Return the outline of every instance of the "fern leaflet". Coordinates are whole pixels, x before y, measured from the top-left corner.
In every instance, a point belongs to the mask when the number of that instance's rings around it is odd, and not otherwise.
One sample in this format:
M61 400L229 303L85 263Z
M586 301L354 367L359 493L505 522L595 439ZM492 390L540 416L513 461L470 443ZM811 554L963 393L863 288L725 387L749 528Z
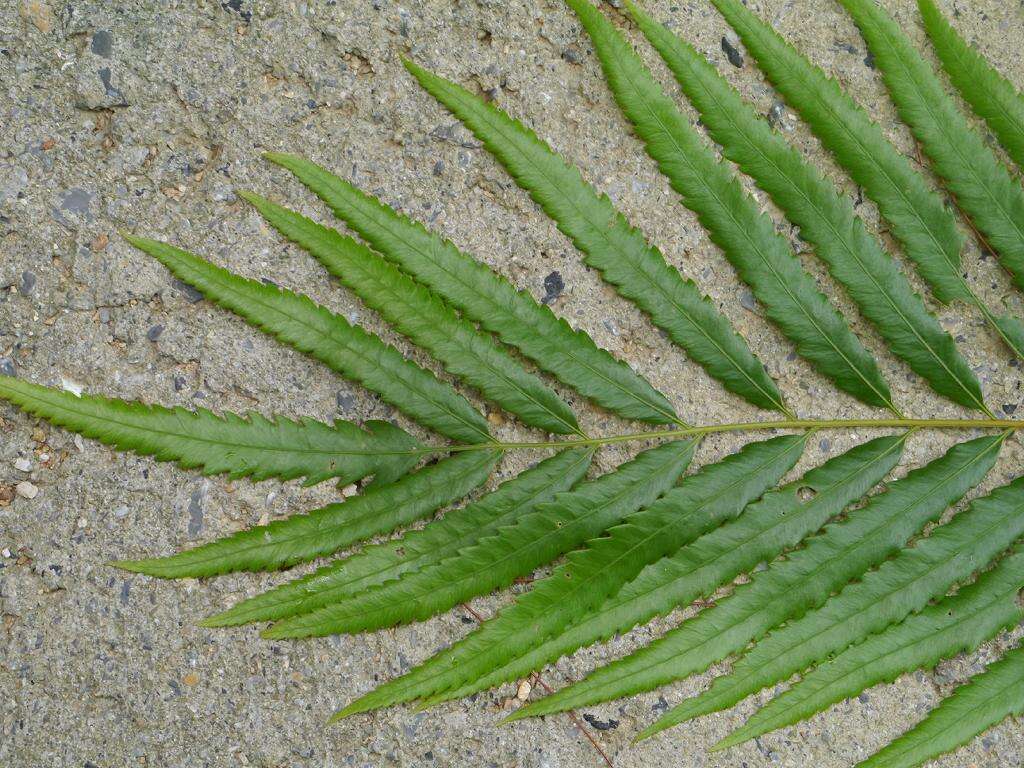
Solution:
M470 579L478 584L466 595L465 584L456 584L454 588L464 590L456 601L506 583L516 576L554 558L596 535L638 509L651 503L671 487L692 456L694 441L676 441L647 451L615 471L583 485L571 493L562 495L472 548L459 554L454 571L463 583ZM402 677L391 681L362 697L345 708L338 717L424 696L466 682L470 664L486 667L494 659L488 659L488 647L481 648L472 635ZM420 598L420 603L412 605L416 617L429 616L438 594L453 593L451 580L444 580ZM303 623L298 633L290 627L286 635L321 633L331 627L311 614L312 621L303 622L304 616L291 621ZM362 611L352 617L359 629L367 621ZM391 609L391 600L379 607ZM387 623L395 621L393 612Z
M758 711L740 728L718 743L715 748L722 749L807 718L846 698L851 698L875 683L891 681L901 674L919 668L932 668L940 660L965 651L972 651L985 641L1024 618L1024 612L1017 603L1018 592L1024 587L1024 554L1017 553L1007 557L954 596L945 598L900 623L849 648L803 676L799 682Z
M282 568L330 554L376 534L385 533L429 514L439 507L461 498L486 481L501 455L499 451L473 451L456 454L387 485L374 485L356 497L263 526L258 526L167 557L115 562L119 568L163 578L207 577L234 571L258 571Z
M962 96L988 125L1010 157L1020 168L1024 169L1024 96L1008 81L1004 78L976 51L963 40L932 0L917 0L926 31L946 72Z
M953 447L947 454L891 485L886 492L873 497L865 507L848 512L845 520L827 525L821 535L809 539L803 548L771 563L766 571L754 573L750 582L737 588L734 593L633 654L598 670L578 683L515 713L517 717L560 711L652 689L705 670L711 664L737 652L780 623L822 604L830 594L895 552L928 522L936 519L984 477L994 464L1000 442L998 438L983 438Z
M289 170L373 247L458 310L534 361L537 365L598 404L625 418L654 423L679 423L668 401L628 366L597 346L587 334L573 329L548 308L448 242L317 165L296 156L274 153L266 155L269 160Z
M791 222L800 227L800 236L815 246L816 252L827 265L832 276L845 287L863 315L870 320L895 353L939 393L964 406L986 412L979 383L949 336L927 309L893 260L866 230L848 198L840 195L833 184L803 159L802 155L768 125L701 54L628 2L627 6L643 33L660 54L699 113L712 138L722 146L725 155L767 192Z
M933 70L913 47L890 16L870 0L839 0L855 21L874 56L885 83L903 121L907 124L932 162L932 166L958 200L960 207L984 236L1018 287L1024 290L1024 189L1016 182L958 110L943 89Z
M645 311L655 323L726 388L760 407L787 412L776 386L746 344L698 288L667 263L658 249L646 243L641 233L632 227L606 196L598 194L579 174L527 127L460 87L406 60L406 66L424 88L473 131L478 138L586 256L586 262L593 267L624 296Z
M355 555L330 563L313 573L246 600L201 622L203 626L228 626L260 621L272 621L306 613L363 592L371 588L427 569L442 562L529 513L538 505L571 488L583 477L591 463L593 452L587 448L560 452L502 484L499 488L463 508L447 512L442 519L432 522L422 529L407 532L400 538L369 546Z
M567 0L588 32L612 92L658 166L738 272L764 306L767 315L796 346L797 351L840 388L868 404L898 412L876 364L802 267L784 238L777 233L773 223L742 188L728 167L717 159L671 102L620 33L586 0Z
M982 673L958 688L924 719L908 732L868 759L858 764L857 768L913 768L954 749L1011 715L1024 715L1024 647L1018 647L1007 652L1003 658L993 663Z
M302 295L254 280L243 278L185 251L160 242L124 233L130 243L158 260L176 276L197 289L208 298L282 341L318 359L340 374L362 384L423 425L454 440L469 442L491 442L487 421L453 388L403 356L398 350Z
M580 433L579 426L570 408L535 377L531 375L486 333L460 317L431 292L402 273L398 268L355 240L251 193L240 192L276 230L318 258L330 272L411 341L429 352L450 371L525 423L555 433Z
M29 413L120 450L128 450L164 461L174 461L184 469L199 469L206 475L225 474L232 478L249 477L256 481L270 478L291 479L304 477L307 486L332 478L348 484L373 474L378 483L389 483L406 474L422 457L421 446L412 436L385 421L369 421L363 429L349 422L339 421L331 425L306 418L296 421L280 417L269 419L255 412L244 416L229 413L220 416L204 409L192 411L89 395L80 396L0 375L0 396Z
M973 501L969 508L916 544L846 588L820 608L768 635L734 665L731 674L717 679L705 694L682 703L641 734L643 738L677 723L730 706L748 695L799 672L857 641L923 608L930 599L943 594L952 585L967 578L1024 533L1024 484L1005 486L982 499Z

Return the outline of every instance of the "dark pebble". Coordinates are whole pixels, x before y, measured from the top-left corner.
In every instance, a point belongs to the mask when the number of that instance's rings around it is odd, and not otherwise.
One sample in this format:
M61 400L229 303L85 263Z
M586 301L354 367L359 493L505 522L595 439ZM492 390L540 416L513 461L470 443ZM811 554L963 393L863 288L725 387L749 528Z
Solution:
M147 337L149 341L154 342L158 340L164 330L164 325L153 325L147 332Z
M731 44L727 38L723 36L721 40L721 47L729 62L734 66L738 68L742 68L744 64L744 61L741 53Z
M179 392L183 390L186 384L186 380L185 377L181 376L174 376L173 383L174 391Z
M172 283L174 287L183 292L187 300L191 303L196 303L200 301L204 298L203 294L195 288L187 283L178 279L174 279Z
M865 57L863 61L866 66L871 69L875 69L875 60L873 54L869 51Z
M244 22L248 23L251 19L251 11L244 8L242 0L225 0L220 4L224 10L237 12Z
M659 696L657 701L652 707L652 712L663 712L668 710L669 705L667 701L663 696Z
M562 51L561 56L565 61L571 64L579 64L582 58L579 49L573 46L570 46Z
M618 727L619 721L610 718L606 721L602 721L589 714L584 714L583 717L592 727L599 731L607 731Z
M336 403L339 410L345 412L350 411L356 404L356 397L348 392L342 391L338 391L336 395Z
M29 271L24 271L21 276L21 283L19 287L19 292L24 296L28 296L32 291L37 281L36 275Z
M190 537L197 537L203 528L205 492L201 487L194 490L191 495L188 507L189 520L187 526L187 530Z
M1002 407L1003 412L1009 415L1013 414L1017 409L1018 406L1015 404L1004 404Z
M0 372L4 375L12 377L16 375L16 370L13 359L9 358L0 358Z
M443 161L438 160L434 165L432 171L435 176L441 176L445 169L445 165Z
M90 47L92 52L104 58L110 58L112 54L113 40L111 32L106 30L98 30L93 34Z
M545 295L542 300L544 304L548 304L561 296L564 290L564 282L559 272L553 271L544 278Z

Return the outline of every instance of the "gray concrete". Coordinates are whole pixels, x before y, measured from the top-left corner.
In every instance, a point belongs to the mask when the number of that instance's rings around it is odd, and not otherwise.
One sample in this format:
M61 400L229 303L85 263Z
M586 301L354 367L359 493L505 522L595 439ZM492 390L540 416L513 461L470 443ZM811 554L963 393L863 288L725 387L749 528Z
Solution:
M301 289L415 354L305 255L281 243L233 194L250 187L322 218L311 197L259 159L261 149L290 149L316 158L451 237L628 360L671 398L684 418L702 422L756 418L755 411L727 394L587 270L571 246L460 127L412 83L398 62L400 52L493 96L578 164L735 321L802 415L870 415L794 357L692 217L679 207L611 102L586 39L569 13L553 0L428 2L382 0L197 2L4 0L0 4L0 369L28 380L174 404L355 419L396 416L376 399L196 298L154 261L130 249L115 234L120 226L171 240L243 273ZM335 493L329 485L227 483L113 451L0 406L0 764L21 768L137 766L592 766L601 760L566 716L495 727L515 685L419 714L401 707L323 727L330 711L467 633L473 621L463 609L399 631L297 643L261 642L254 629L211 631L196 628L195 620L286 577L238 577L169 583L121 573L103 564L114 557L160 554L322 503ZM980 669L1018 630L967 656L871 690L817 718L721 755L704 750L756 706L750 701L634 748L629 738L658 711L703 688L710 673L647 695L591 709L593 734L617 766L844 766L856 761L923 715L955 682ZM762 0L753 4L855 93L905 151L912 147L866 59L862 41L834 4L818 0ZM790 112L780 106L738 43L730 64L720 42L726 26L704 0L671 0L647 5L691 39L805 150L855 193ZM972 310L936 308L982 380L989 402L1010 412L1021 404L1021 375ZM957 1L960 27L1015 81L1024 84L1024 21L1018 4L997 0ZM839 305L877 354L901 407L914 414L958 414L916 382L840 300ZM951 766L1020 766L1024 740L1019 721L1010 720L939 764ZM580 677L598 661L626 652L679 619L675 617L580 654L543 673L552 686ZM964 259L972 283L991 303L1021 309L1002 274L971 245ZM957 435L914 438L904 468L933 457ZM863 432L814 441L803 467L868 436ZM984 489L1021 472L1021 447L1012 440ZM626 428L567 395L595 434ZM703 463L737 448L737 439L715 438L700 450ZM912 2L887 0L919 41ZM491 616L507 597L476 599L473 609ZM497 431L510 438L530 434L507 421ZM34 498L11 494L25 480L39 491ZM610 468L626 455L609 449L599 463ZM506 476L530 457L514 456L501 465ZM867 202L860 209L874 227L878 216ZM836 287L807 259L830 295Z

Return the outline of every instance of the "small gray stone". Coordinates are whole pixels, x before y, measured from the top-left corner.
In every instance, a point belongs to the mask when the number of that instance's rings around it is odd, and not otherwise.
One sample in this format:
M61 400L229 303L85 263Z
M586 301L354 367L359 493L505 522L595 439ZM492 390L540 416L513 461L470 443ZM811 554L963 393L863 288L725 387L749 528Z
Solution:
M164 326L159 324L153 326L148 330L146 335L148 340L152 342L156 342L159 338L164 330Z
M21 276L21 280L18 291L24 296L28 296L32 291L37 281L36 275L30 271L25 270Z
M0 372L4 375L12 377L16 375L16 370L14 362L10 357L6 357L4 358L0 358Z
M69 223L64 214L67 214L78 217L87 222L93 221L94 217L90 209L93 198L93 194L81 188L71 188L61 193L59 209L55 212L58 219L63 223Z
M741 68L744 66L744 61L739 49L739 39L734 34L730 33L721 38L721 47L728 60L734 67Z
M104 58L110 58L113 50L113 37L110 31L106 30L97 30L93 35L91 41L90 48L93 53Z
M561 296L564 290L564 282L561 275L558 271L551 271L544 279L543 283L545 290L545 295L542 299L542 303L549 304L560 296Z

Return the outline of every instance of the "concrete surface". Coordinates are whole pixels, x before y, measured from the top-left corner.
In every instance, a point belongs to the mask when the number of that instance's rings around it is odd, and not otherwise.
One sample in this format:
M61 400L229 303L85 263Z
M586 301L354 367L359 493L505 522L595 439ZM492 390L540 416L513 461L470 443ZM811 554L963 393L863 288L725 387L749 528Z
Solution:
M728 395L586 269L570 245L461 128L412 82L398 62L400 52L491 95L563 151L719 303L775 375L790 402L804 415L870 415L793 357L689 213L680 208L611 102L592 53L570 13L553 0L366 1L0 0L0 368L29 380L166 403L356 419L396 415L379 401L195 297L156 263L118 240L118 226L165 238L241 272L296 287L393 340L395 336L301 252L282 244L234 195L234 188L253 188L321 218L322 207L258 156L263 149L287 149L309 155L435 227L539 297L634 365L673 400L683 418L705 423L757 417L754 410ZM195 628L196 620L286 577L245 577L170 583L124 574L103 565L110 558L164 553L330 500L331 485L226 483L112 451L26 417L4 404L0 412L0 764L20 768L139 766L593 766L602 760L566 715L495 727L514 685L419 714L400 707L323 727L330 711L465 634L474 620L462 609L400 631L295 643L261 642L253 628L217 632ZM717 756L704 751L755 706L751 701L634 747L629 738L662 709L702 689L710 673L644 696L592 708L587 726L616 766L844 766L856 761L915 721L959 680L981 668L1018 630L970 655L872 690L810 721ZM850 22L828 0L762 0L751 4L853 91L905 150L911 149ZM648 2L650 11L687 35L809 154L856 194L791 114L780 106L739 45L728 57L720 42L727 28L705 0ZM969 309L936 308L982 380L990 403L1010 413L1022 403L1020 370ZM1017 2L957 0L958 24L1010 78L1024 84L1024 18ZM1011 719L939 764L951 766L1020 766L1024 745L1021 723ZM918 415L959 413L928 393L839 300L880 361L901 407ZM556 687L666 628L679 615L558 663L543 676ZM1003 275L971 245L964 255L969 279L990 302L1021 310ZM957 434L914 438L902 471L937 455ZM804 468L869 435L829 434L807 451ZM984 489L1021 473L1021 447L1012 440ZM588 430L599 433L625 428L567 394ZM700 450L703 463L737 448L739 438L715 438ZM909 0L888 0L917 41L922 38ZM473 609L490 616L508 597L475 599ZM502 463L503 476L518 470L529 457L517 455ZM32 499L10 493L25 480L39 490ZM609 449L599 461L607 469L626 455ZM506 421L502 436L529 435ZM875 210L866 202L859 209L874 227ZM831 296L836 287L808 260Z

